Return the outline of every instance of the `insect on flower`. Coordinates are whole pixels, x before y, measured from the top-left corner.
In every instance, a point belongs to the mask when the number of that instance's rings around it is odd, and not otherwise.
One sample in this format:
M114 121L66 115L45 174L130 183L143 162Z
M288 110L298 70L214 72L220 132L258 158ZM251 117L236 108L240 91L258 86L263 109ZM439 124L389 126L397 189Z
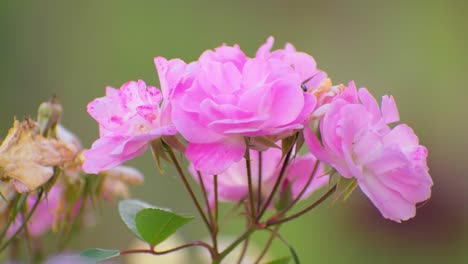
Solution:
M313 79L319 72L317 72L302 82L300 88L301 86L301 89L305 92L307 92L308 88L307 89L306 83Z

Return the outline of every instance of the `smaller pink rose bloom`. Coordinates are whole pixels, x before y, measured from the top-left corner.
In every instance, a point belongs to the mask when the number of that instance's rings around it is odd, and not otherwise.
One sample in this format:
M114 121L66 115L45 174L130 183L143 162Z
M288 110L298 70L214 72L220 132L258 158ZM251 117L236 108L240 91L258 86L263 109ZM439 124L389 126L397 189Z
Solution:
M388 125L399 120L398 110L392 97L384 96L380 108L372 95L364 88L357 90L354 83L350 83L348 88L334 98L320 122L321 143L310 128L305 128L305 139L310 151L319 159L331 165L345 178L355 178L360 188L369 198L379 210L384 217L397 222L414 217L416 209L416 204L429 198L431 193L432 180L429 174L426 162L427 154L427 149L419 143L418 138L410 127L402 123L392 128Z
M145 152L148 142L164 135L173 135L177 133L175 127L171 123L161 124L159 106L161 102L162 98L161 92L155 87L149 86L147 87L144 81L139 80L138 82L127 82L119 89L115 89L111 87L106 88L106 97L98 98L88 104L88 112L99 124L100 134L100 138L94 142L90 150L84 152L85 160L83 166L83 170L88 173L97 173L112 168L125 162Z
M306 184L310 177L317 161L311 153L303 156L298 156L290 162L283 177L282 188L289 184L291 189L292 199L296 199L304 187L307 188L300 199L305 199L314 191L327 184L329 179L328 175L323 175L323 167L320 163L315 173L314 178L307 187ZM245 159L233 164L226 170L222 173L218 175L218 197L219 201L230 202L239 202L248 197L248 179ZM283 152L279 149L271 148L262 152L262 168L261 187L262 197L265 198L270 194L279 175L282 164L281 156ZM254 150L250 150L252 177L252 182L255 193L258 193L259 167L259 152ZM214 184L213 175L202 174L202 178L208 193L210 206L214 206ZM198 176L193 164L189 169L195 179L198 181Z
M303 122L314 109L315 105L315 98L312 94L303 92L301 88L302 76L289 61L264 55L253 58L248 58L237 45L231 47L224 45L213 50L209 50L204 52L197 62L186 65L179 60L168 61L162 58L156 58L155 63L160 77L163 94L168 95L167 101L168 105L163 107L165 117L168 110L171 114L170 119L180 133L188 142L185 154L197 169L207 174L219 174L225 170L234 163L241 160L246 150L244 137L273 136L289 135L294 131L303 128Z

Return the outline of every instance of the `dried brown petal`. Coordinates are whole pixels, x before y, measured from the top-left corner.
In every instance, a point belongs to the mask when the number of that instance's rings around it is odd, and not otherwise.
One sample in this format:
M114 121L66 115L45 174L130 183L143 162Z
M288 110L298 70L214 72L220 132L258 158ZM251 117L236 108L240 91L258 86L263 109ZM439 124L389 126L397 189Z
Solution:
M67 160L71 160L76 154L70 146L58 140L46 138L40 135L39 127L34 121L27 119L21 122L15 120L13 126L0 147L0 179L4 181L10 181L20 193L32 191L47 182L53 175L55 166L62 166Z

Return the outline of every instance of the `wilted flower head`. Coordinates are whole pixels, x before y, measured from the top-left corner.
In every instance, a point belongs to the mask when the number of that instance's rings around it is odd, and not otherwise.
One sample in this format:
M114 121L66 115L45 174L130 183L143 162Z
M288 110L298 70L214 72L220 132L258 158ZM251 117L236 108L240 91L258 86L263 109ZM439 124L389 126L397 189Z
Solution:
M83 170L88 173L95 173L112 168L143 153L147 148L148 142L163 135L172 135L177 133L173 125L162 125L160 121L160 116L159 105L162 99L162 95L156 87L148 86L141 80L137 82L127 82L119 90L107 86L105 97L96 99L88 104L88 112L99 124L100 134L100 138L93 143L92 148L84 153L85 159L83 166Z
M426 163L427 151L424 146L419 145L418 139L411 128L404 124L400 124L393 128L388 125L399 120L398 110L392 97L383 96L381 109L371 94L364 88L356 90L354 83L350 83L349 87L342 93L334 98L320 124L321 144L313 131L305 129L306 142L312 153L322 160L332 165L343 177L350 178L354 177L362 191L367 195L380 211L384 217L396 221L407 220L415 215L415 204L424 201L430 197L432 182Z
M292 131L303 128L302 123L315 107L315 98L312 94L302 92L303 65L313 66L309 71L316 72L315 63L312 58L296 52L289 46L282 54L276 53L269 55L266 49L254 58L248 58L237 45L231 47L224 45L212 51L205 51L195 64L185 65L180 61L169 61L159 58L155 59L163 87L171 87L169 95L172 122L184 138L189 142L185 154L197 169L209 174L216 174L225 170L233 163L241 160L246 150L244 137L251 137L277 135L289 135ZM180 73L179 79L167 73Z
M70 146L59 140L41 137L38 124L28 118L21 122L15 120L13 126L0 147L0 180L5 181L10 181L16 190L21 193L33 191L48 181L54 175L54 166L62 166L67 161L73 159L74 153Z

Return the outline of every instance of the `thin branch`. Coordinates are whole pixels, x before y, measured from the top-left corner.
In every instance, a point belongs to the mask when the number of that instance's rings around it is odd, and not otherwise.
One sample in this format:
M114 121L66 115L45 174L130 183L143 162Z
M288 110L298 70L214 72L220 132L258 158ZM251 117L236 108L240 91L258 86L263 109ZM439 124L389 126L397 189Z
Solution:
M0 235L0 243L4 239L9 229L14 221L15 220L20 208L22 208L24 204L26 201L28 194L22 194L20 195L15 197L12 201L9 206L14 208L11 211L11 215L10 215L7 223L2 231Z
M153 249L140 249L124 250L120 251L120 255L125 255L139 253L144 253L154 255L162 255L174 252L183 249L191 247L198 246L205 247L212 255L214 254L213 249L211 246L204 242L200 241L195 241L188 243L168 250L162 251L157 251Z
M211 233L212 229L209 222L194 193L189 183L185 174L182 169L180 164L177 159L171 147L167 146L167 150L172 161L176 168L176 169L180 176L182 180L185 187L189 193L203 221Z
M321 197L315 202L306 208L288 217L283 218L278 220L273 217L269 219L266 223L267 226L271 226L280 224L294 219L308 212L313 209L319 205L323 202L336 191L336 184L330 189Z
M263 161L262 157L262 153L260 150L258 153L258 174L257 193L257 217L259 213L262 203L262 170L263 164L262 166Z
M219 215L218 192L218 175L214 175L213 183L214 185L214 198L215 200L214 217L212 220L212 228L213 228L211 233L213 244L214 250L217 254L218 250L218 246L217 235L219 231L219 227L218 222Z
M319 166L320 161L316 160L316 161L314 164L314 166L310 176L309 176L308 180L301 191L298 195L287 207L280 211L276 212L274 216L272 217L278 217L284 214L288 211L301 199L305 192L309 187L315 177L315 175Z
M250 154L250 150L247 138L245 138L246 148L245 158L246 162L246 166L248 183L249 199L250 210L250 214L253 218L255 215L254 196L253 189L252 178L251 161Z
M244 242L242 247L241 252L238 259L238 264L242 263L242 261L246 253L248 246L250 238L251 237L247 237ZM247 214L245 218L246 222L246 228L250 228L248 227L252 224L251 222L251 218L247 217L249 216ZM248 213L248 207L247 203L244 203L246 213Z
M244 242L241 250L241 254L240 255L237 263L240 264L242 263L243 259L245 256L249 243L250 237L247 237Z
M281 168L280 173L271 192L266 201L263 205L262 209L259 212L256 218L257 223L263 215L266 210L271 202L284 177L287 166L293 150L293 148L291 147L284 159L284 161Z
M219 254L218 258L213 260L213 264L219 263L235 248L246 239L255 231L255 227L254 226L250 226L232 243Z
M43 192L44 194L44 189L42 188L40 188L38 193L37 198L32 208L28 213L24 219L23 218L23 222L21 225L16 231L0 248L0 252L1 252L8 247L8 246L20 233L25 227L33 214L37 208L42 198Z
M214 177L213 181L214 185L214 192L215 210L215 225L217 226L218 221L219 217L219 201L218 184L218 175L217 175L212 176Z
M275 234L272 233L269 238L265 246L260 254L254 263L255 264L261 263L260 262L266 254L272 243L275 237ZM274 227L274 231L277 233L281 225L277 225Z
M210 224L211 227L215 226L214 225L214 221L213 216L211 212L211 209L209 204L208 195L204 181L200 171L197 170L197 174L199 182L200 188L201 186L202 193L206 206L208 213Z

